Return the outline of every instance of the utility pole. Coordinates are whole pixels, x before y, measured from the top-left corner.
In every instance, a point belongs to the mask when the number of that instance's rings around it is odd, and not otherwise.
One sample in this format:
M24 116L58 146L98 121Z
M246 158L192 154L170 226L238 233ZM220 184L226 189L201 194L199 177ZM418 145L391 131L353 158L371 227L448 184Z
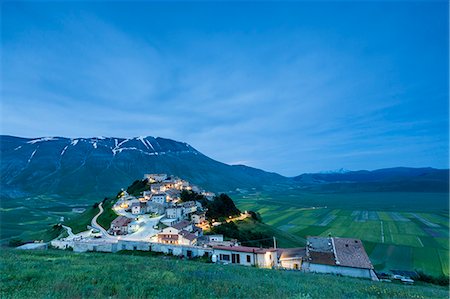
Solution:
M276 249L277 248L276 243L276 239L274 235L273 237L274 249Z

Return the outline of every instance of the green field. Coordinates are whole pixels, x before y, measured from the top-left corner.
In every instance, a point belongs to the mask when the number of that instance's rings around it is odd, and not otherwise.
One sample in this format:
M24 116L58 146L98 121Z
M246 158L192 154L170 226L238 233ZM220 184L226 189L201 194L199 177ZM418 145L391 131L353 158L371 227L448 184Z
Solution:
M252 210L260 213L264 222L286 232L302 237L318 235L323 236L351 237L362 239L370 258L376 269L382 271L393 270L419 270L434 276L449 275L449 220L444 199L447 194L407 193L332 194L305 194L291 190L285 194L279 192L273 193L235 194L233 198L241 210ZM404 204L410 202L409 206Z
M77 228L77 223L70 223L71 219L79 218L80 214L72 212L72 208L84 208L91 210L92 205L95 200L91 198L77 198L75 199L57 196L44 196L27 197L1 200L0 217L0 243L5 243L12 237L21 239L25 241L36 239L39 234L44 234L55 224L63 222L62 219L69 222L76 232L87 229L85 227L81 228ZM86 215L84 216L92 218L94 215ZM101 202L101 199L96 200Z
M22 251L11 249L5 249L0 252L0 298L338 298L448 298L448 288L422 283L412 286L390 283L373 282L368 280L290 271L274 270L232 265L218 265L197 261L181 260L167 256L127 256L119 254L85 253L81 254L64 251L49 250L45 251Z

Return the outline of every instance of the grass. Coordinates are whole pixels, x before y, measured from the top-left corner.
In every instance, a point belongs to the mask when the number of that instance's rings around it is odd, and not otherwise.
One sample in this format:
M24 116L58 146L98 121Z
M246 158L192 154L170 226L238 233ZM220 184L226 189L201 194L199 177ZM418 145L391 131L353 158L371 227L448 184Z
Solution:
M409 286L393 283L383 283L366 280L326 275L228 265L219 265L161 257L95 253L77 253L53 250L41 251L22 251L7 249L0 252L0 267L1 273L0 294L2 298L155 298L337 298L448 298L448 288L427 284L420 284Z
M109 199L104 200L103 205L102 204L104 211L97 219L98 224L102 226L106 230L110 228L111 223L118 215L112 209L112 207L117 200L112 198L107 198Z
M239 229L245 231L250 231L254 233L260 232L275 237L278 247L290 247L288 248L296 247L300 247L305 246L306 242L305 239L295 235L275 228L266 224L255 221L250 219L239 221L235 221ZM258 245L251 242L242 242L243 245L248 246L256 246Z
M87 226L91 224L92 219L99 211L98 207L95 208L91 207L84 212L71 218L64 222L64 225L68 226L72 228L72 232L76 234L77 233L87 230Z

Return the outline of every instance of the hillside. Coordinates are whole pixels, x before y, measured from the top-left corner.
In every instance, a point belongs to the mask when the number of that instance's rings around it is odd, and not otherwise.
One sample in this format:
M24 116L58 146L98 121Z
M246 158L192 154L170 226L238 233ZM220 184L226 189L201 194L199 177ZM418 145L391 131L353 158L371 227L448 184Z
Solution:
M442 192L446 193L449 189L449 169L420 168L396 167L371 171L364 170L330 173L306 173L293 178L296 183L304 188L312 191L335 192Z
M1 168L1 181L2 197L18 197L36 194L55 194L76 197L97 196L104 197L119 190L150 171L154 173L169 173L182 177L203 188L214 192L233 190L237 188L260 188L265 185L289 180L277 174L271 173L245 166L232 166L214 160L204 155L186 143L179 142L164 138L144 137L138 137L129 139L119 138L80 138L72 139L60 137L55 137L31 139L8 136L0 136L0 151L2 159Z
M169 257L151 256L124 256L120 254L106 254L98 253L76 254L70 252L49 250L32 252L7 249L1 251L0 256L2 272L0 290L2 298L74 298L78 297L93 298L221 298L225 297L230 298L335 298L337 294L344 298L447 298L448 292L446 288L426 284L422 285L408 286L333 276L254 268L241 266L207 264L199 261L185 261Z

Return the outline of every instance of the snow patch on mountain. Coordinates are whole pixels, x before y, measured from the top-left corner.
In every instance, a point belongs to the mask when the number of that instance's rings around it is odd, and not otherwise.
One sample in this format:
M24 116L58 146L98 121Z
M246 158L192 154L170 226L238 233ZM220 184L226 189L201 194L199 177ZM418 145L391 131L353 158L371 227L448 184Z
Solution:
M29 159L28 158L28 162L29 164L35 154L37 150L36 148L32 153Z
M149 148L146 142L145 141L143 136L139 136L141 137L136 138L141 141L148 150Z
M34 139L30 141L26 142L29 144L34 144L38 142L42 142L47 141L57 140L57 138L53 137L44 137L42 138Z
M62 156L64 154L68 147L68 146L69 145L65 146L60 155Z

